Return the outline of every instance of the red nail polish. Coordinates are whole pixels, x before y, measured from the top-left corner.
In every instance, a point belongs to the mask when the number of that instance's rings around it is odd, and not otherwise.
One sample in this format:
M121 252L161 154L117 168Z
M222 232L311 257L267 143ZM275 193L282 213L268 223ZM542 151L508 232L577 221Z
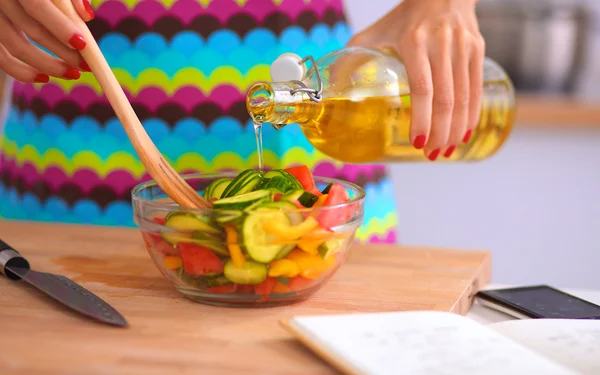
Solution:
M41 83L45 83L49 82L49 76L46 74L37 74L34 79L35 82Z
M465 134L463 140L464 143L468 143L472 134L472 130L470 128Z
M79 65L80 68L85 71L90 72L91 72L91 69L85 60L83 60Z
M84 40L83 36L82 36L78 34L74 34L69 40L69 44L78 50L82 50L85 48L86 44L85 40Z
M79 79L81 74L79 70L75 68L69 66L63 75L64 78L72 79L74 80Z
M453 145L449 147L448 148L444 154L444 157L449 158L453 153L455 149L455 145Z
M428 157L430 161L435 161L439 155L441 150L438 148L431 152Z
M93 20L95 17L95 15L90 3L88 0L82 0L85 11L89 14L90 18L90 20Z
M418 149L422 149L425 145L426 141L426 136L424 135L420 135L416 137L414 141L414 147Z

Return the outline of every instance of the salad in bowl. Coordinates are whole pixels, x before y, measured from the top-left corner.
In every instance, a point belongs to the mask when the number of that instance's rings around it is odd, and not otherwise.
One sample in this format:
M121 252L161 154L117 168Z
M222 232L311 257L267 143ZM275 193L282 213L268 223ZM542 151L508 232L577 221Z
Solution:
M327 283L344 261L352 243L357 229L363 222L365 193L359 186L337 179L313 176L307 166L301 165L288 168L265 171L250 169L237 173L190 174L181 176L213 206L206 209L185 208L170 200L154 180L142 183L132 190L135 222L140 229L146 248L155 264L163 275L174 287L188 298L203 303L227 306L270 306L287 304L306 299Z

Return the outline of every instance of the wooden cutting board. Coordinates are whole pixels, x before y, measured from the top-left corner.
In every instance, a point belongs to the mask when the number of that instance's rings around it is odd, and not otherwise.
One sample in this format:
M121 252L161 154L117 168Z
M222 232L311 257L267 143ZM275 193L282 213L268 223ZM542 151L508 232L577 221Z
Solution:
M104 299L123 314L130 323L128 328L114 328L83 318L58 304L27 284L0 277L0 374L86 374L142 374L297 375L336 374L335 370L296 341L280 326L279 321L297 314L321 314L411 310L439 310L466 314L471 306L473 294L490 281L491 255L487 252L380 245L355 245L347 261L327 285L307 301L286 307L254 309L212 307L190 301L177 292L160 274L145 251L139 231L131 229L0 221L0 237L14 247L30 261L33 269L66 275Z

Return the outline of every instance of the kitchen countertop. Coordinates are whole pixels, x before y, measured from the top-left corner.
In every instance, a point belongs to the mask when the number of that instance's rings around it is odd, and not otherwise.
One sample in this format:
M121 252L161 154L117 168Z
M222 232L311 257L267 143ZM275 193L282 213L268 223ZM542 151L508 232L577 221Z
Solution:
M326 286L306 301L285 307L254 309L212 307L190 301L177 292L160 274L144 248L140 232L134 229L0 221L0 237L27 258L35 270L66 275L108 302L129 320L129 328L119 328L103 325L82 317L59 305L25 283L0 279L0 375L41 373L48 374L151 374L195 373L289 375L305 375L336 374L335 370L295 340L278 323L297 314L317 314L412 310L429 310L450 311L464 315L470 310L473 294L489 282L491 271L491 254L483 251L421 248L385 245L355 245L346 262Z
M571 129L575 128L584 129L594 128L600 130L600 102L591 101L587 101L583 99L563 96L529 95L522 94L517 96L516 125L520 128L556 128L558 127Z

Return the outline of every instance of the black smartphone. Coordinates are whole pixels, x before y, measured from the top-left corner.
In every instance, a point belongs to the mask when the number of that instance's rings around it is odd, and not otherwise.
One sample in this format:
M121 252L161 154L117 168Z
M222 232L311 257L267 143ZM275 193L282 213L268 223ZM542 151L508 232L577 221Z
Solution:
M475 297L477 303L505 313L520 319L537 319L541 318L550 319L600 319L600 306L587 301L546 285L535 285L519 287L479 291Z

